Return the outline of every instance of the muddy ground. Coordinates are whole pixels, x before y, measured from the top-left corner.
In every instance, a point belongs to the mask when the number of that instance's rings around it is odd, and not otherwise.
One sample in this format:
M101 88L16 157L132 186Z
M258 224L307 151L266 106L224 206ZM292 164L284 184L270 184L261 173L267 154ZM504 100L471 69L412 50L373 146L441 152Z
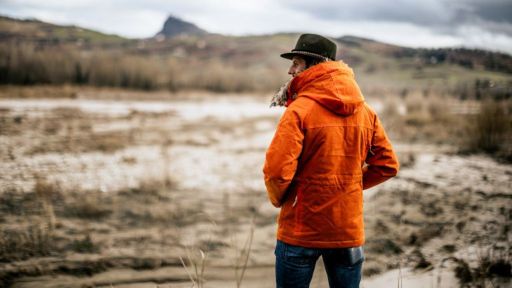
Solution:
M148 100L120 95L78 95L70 99L0 99L0 286L15 287L191 287L193 279L206 287L236 287L237 278L242 287L274 287L274 248L277 210L268 203L261 173L266 148L271 139L282 109L268 107L269 97L245 95L197 95L152 97ZM487 287L510 287L512 203L512 166L499 163L485 155L460 155L453 146L394 141L394 146L401 160L402 168L398 176L382 185L365 192L365 209L367 242L362 287L392 287L402 283L403 287L456 287L465 283ZM326 278L320 262L311 287L326 287ZM382 103L372 101L378 110Z

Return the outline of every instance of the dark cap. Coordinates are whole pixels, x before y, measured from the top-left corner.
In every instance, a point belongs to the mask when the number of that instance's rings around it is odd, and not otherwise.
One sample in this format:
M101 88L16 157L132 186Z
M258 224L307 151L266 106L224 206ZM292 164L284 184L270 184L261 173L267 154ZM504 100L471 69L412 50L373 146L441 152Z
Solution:
M295 55L303 55L315 57L320 58L328 58L331 60L335 60L337 47L334 42L322 36L315 34L302 34L299 38L294 49L290 52L281 54L281 57L288 59L292 59Z

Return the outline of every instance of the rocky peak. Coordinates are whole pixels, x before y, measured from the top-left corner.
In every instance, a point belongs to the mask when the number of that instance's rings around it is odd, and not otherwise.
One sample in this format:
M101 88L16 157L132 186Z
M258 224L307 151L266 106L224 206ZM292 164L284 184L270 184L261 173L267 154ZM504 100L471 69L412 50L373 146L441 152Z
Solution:
M175 36L184 34L189 35L203 35L208 33L208 32L198 27L194 24L185 21L173 16L169 16L165 22L163 27L161 31L157 33L156 37L161 37L170 38Z

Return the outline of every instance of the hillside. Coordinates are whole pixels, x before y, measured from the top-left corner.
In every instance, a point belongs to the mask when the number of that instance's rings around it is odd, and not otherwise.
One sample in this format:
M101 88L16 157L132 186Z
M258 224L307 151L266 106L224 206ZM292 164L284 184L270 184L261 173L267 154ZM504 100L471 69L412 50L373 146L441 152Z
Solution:
M120 45L131 41L127 39L116 35L107 34L96 31L75 26L62 26L44 22L34 19L16 19L4 16L0 16L0 41L3 42L13 41L32 42L48 45L63 43L73 43L79 45L95 44L110 45Z
M129 39L72 26L60 26L35 20L22 20L0 17L0 57L9 61L0 62L0 84L86 84L96 86L115 86L145 89L203 89L220 92L259 91L272 91L288 78L286 71L289 63L277 56L293 47L299 34L289 33L240 37L210 34L190 23L171 17L167 20L162 29L168 36L143 39ZM462 87L473 87L477 81L490 81L494 83L507 83L512 81L512 59L510 55L479 50L442 48L438 49L416 49L397 46L353 36L346 36L335 39L339 46L338 57L353 67L363 86L371 85L396 90L442 86L453 90ZM511 93L508 84L504 94ZM58 67L49 68L55 64L59 63Z

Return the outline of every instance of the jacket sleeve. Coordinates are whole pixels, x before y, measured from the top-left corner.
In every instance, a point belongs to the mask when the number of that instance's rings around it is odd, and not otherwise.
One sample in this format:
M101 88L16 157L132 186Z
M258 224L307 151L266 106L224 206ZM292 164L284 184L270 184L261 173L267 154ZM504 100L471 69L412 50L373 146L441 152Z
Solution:
M399 165L397 157L392 148L391 144L379 119L376 115L375 117L373 135L370 150L368 153L365 161L367 165L363 170L363 189L368 189L383 182L396 175L399 169Z
M300 118L297 112L293 111L288 108L284 113L279 123L273 139L266 153L265 165L263 169L265 184L270 202L276 207L280 207L284 201L286 192L295 174L297 168L298 160L302 150L304 136Z

